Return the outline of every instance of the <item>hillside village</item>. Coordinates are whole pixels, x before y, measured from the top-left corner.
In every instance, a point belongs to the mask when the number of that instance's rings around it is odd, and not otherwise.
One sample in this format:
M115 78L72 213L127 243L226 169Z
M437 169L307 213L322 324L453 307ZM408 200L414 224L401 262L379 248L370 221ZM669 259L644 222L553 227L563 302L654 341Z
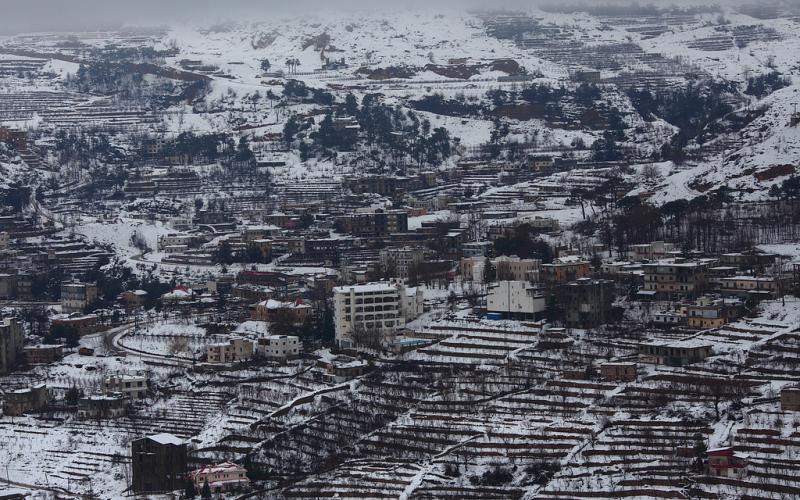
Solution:
M268 19L77 32L35 32L0 38L0 498L351 498L355 499L792 498L800 496L800 118L798 110L800 8L787 2L714 5L679 2L675 5L545 4L526 10L316 14Z

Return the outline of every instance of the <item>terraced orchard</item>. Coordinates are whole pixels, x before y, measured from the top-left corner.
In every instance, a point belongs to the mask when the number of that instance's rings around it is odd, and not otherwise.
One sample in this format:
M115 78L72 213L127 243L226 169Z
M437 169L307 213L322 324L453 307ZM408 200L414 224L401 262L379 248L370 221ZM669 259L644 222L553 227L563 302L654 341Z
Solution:
M440 341L405 355L406 360L377 360L371 372L288 409L270 413L236 434L240 444L251 447L245 458L272 496L287 498L611 498L634 497L684 498L695 495L716 499L731 495L755 498L787 498L800 492L797 476L800 416L782 410L764 370L768 365L778 381L799 367L793 349L798 329L791 321L776 321L758 317L697 334L697 338L714 339L719 354L687 367L639 364L638 380L623 382L597 376L597 368L611 359L635 359L635 337L664 338L665 332L645 331L585 336L556 331L544 333L523 326L512 331L480 324L461 327L441 320L417 332ZM709 474L708 449L727 445L749 456L746 475L734 478ZM490 335L487 345L474 341Z

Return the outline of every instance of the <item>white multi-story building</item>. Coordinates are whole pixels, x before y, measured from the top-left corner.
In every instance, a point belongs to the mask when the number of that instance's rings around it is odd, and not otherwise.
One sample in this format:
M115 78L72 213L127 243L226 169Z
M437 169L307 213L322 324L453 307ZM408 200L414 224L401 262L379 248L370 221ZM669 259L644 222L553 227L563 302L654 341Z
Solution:
M119 393L133 401L141 399L146 396L148 389L148 378L144 375L139 374L137 375L114 375L106 377L103 381L103 391L107 394Z
M501 314L505 317L531 319L546 310L546 299L543 292L538 288L525 281L501 281L489 286L487 292L487 312Z
M300 352L300 342L298 336L276 335L271 335L258 339L257 348L258 354L264 357L272 359L285 359L298 356Z
M337 343L340 347L347 348L355 347L353 335L357 332L378 332L382 337L404 326L407 322L419 316L423 310L423 294L419 288L407 288L402 283L388 282L380 282L360 285L334 287L334 319Z

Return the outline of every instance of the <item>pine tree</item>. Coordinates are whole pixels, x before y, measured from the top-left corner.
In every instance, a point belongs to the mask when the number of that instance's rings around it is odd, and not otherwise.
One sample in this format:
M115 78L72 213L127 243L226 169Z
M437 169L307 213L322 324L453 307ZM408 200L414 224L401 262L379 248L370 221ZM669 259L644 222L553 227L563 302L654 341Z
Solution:
M212 497L211 490L207 480L205 480L203 485L201 494L201 498L204 499L211 499Z
M191 479L187 479L187 481L184 495L186 499L193 499L196 497L197 493L195 485L193 480Z

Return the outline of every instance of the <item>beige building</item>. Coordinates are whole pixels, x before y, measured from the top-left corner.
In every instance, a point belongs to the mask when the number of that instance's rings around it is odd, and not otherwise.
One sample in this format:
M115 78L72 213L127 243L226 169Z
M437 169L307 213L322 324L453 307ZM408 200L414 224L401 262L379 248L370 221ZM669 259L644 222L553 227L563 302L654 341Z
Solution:
M231 363L253 359L254 351L253 341L242 338L234 338L226 343L218 343L209 345L207 349L207 361L210 363Z
M94 302L97 298L97 289L96 285L86 283L72 282L64 282L61 287L61 300L62 312L68 314L76 312L83 312L86 307Z
M643 264L644 276L644 286L639 295L661 298L701 294L708 283L706 274L709 268L715 261L710 259L689 260L678 258Z
M514 256L510 257L506 256L501 256L492 260L496 273L497 280L518 281L538 282L541 263L541 259L524 259Z
M777 280L771 277L743 276L732 276L719 279L720 287L720 292L725 296L733 296L743 298L751 297L768 299L777 297L779 293L779 284Z
M592 272L590 263L577 256L565 256L554 259L551 264L541 264L541 277L542 281L551 286L571 282L586 277L590 277Z
M710 299L706 297L702 297L692 304L686 305L684 309L687 326L691 328L702 329L706 329L719 328L741 316L741 303L736 299Z

